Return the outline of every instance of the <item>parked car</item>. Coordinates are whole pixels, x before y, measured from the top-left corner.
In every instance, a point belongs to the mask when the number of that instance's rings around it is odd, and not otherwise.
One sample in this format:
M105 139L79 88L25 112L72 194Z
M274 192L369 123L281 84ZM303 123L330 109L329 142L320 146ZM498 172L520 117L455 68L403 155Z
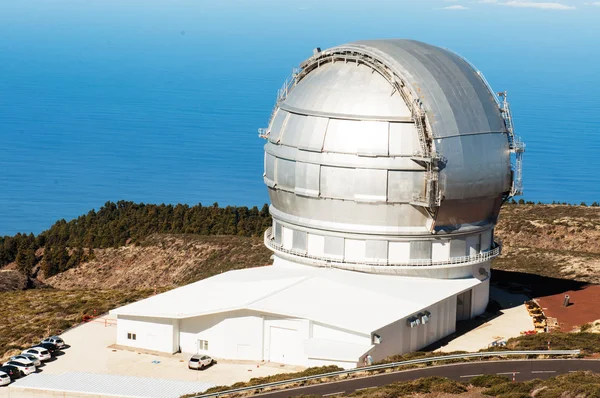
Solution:
M12 380L8 374L2 371L0 371L0 386L4 386L10 384Z
M28 361L32 362L35 367L37 367L41 365L41 361L34 356L29 354L22 354L10 357L10 360L21 361Z
M43 362L48 360L51 359L51 355L49 351L47 349L40 347L32 347L22 352L23 355L31 355Z
M34 372L35 372L36 369L34 365L31 361L19 360L18 361L14 360L11 360L3 364L5 365L3 366L10 365L14 366L18 368L22 375L28 375Z
M57 336L52 336L50 337L45 339L40 342L43 343L50 343L55 345L60 349L64 348L65 344L64 340L61 337Z
M199 370L204 369L204 368L216 363L216 361L208 355L197 354L193 356L189 360L188 364L188 368L191 369L195 369Z
M9 375L10 379L13 381L22 377L20 370L15 366L9 365L5 365L7 366L0 366L0 371L5 373Z
M41 348L45 349L49 352L51 356L55 356L55 355L59 350L58 346L54 345L56 344L48 343L41 343L31 348Z

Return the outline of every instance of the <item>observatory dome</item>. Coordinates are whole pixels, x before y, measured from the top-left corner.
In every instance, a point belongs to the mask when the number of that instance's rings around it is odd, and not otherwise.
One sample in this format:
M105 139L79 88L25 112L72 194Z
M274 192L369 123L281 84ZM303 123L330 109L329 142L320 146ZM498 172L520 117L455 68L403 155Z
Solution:
M516 192L511 160L515 140L507 120L508 112L477 69L462 57L448 50L412 40L391 39L354 42L322 51L316 49L312 57L301 63L281 89L267 129L260 131L266 140L264 180L269 190L274 225L266 234L265 241L278 257L304 264L345 268L369 272L415 274L436 277L463 277L478 273L486 276L489 267L478 267L500 252L493 240L493 229L503 202Z

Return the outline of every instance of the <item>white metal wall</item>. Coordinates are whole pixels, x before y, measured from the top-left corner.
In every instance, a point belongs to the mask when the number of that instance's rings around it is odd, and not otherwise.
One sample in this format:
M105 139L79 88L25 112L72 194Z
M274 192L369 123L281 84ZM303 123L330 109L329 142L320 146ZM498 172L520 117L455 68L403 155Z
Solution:
M311 335L312 338L319 339L343 342L364 345L370 345L371 341L370 336L336 328L326 325L321 324L316 322L312 322Z
M120 345L143 349L168 353L174 353L179 349L174 331L177 329L178 320L165 318L139 317L132 316L118 315L117 320L117 344ZM128 338L128 334L135 334L135 340Z
M429 322L412 328L407 325L407 318L403 318L374 332L381 337L381 343L376 345L371 351L370 354L376 362L392 355L408 353L416 351L433 343L454 332L456 327L456 295L443 300L432 306L422 309L431 312L431 317Z
M180 342L182 351L188 353L196 353L198 349L198 340L208 341L208 354L219 358L232 359L262 360L263 319L255 313L248 311L236 311L226 313L214 314L180 320Z

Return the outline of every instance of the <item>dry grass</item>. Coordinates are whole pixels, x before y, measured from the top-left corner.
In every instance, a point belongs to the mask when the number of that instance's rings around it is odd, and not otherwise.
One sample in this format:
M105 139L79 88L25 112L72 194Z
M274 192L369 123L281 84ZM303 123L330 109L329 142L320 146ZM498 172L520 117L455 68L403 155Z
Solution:
M522 272L551 277L568 279L594 283L600 283L600 246L596 243L600 238L600 207L569 206L561 205L507 205L503 207L498 225L495 231L497 237L503 242L503 253L498 259L494 260L493 267L497 269Z
M146 290L100 290L82 291L78 290L66 291L51 289L33 289L24 291L0 292L0 300L3 304L0 309L0 355L3 359L27 347L50 335L57 334L81 322L84 315L102 314L111 309L149 296L153 292Z
M270 263L271 252L264 246L262 239L234 236L163 235L152 235L139 245L126 246L116 249L95 249L96 259L64 272L46 280L45 283L59 289L122 289L126 288L149 289L156 287L171 288L189 283L231 270L266 265Z

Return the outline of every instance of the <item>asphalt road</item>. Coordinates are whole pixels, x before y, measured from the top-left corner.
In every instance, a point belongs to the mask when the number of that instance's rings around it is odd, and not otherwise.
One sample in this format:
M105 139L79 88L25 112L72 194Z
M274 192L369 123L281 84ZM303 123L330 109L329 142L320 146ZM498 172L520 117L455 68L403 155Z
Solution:
M570 359L557 359L555 360L525 360L503 361L488 361L453 364L402 371L365 377L290 389L256 395L261 397L276 398L285 398L312 394L326 397L381 386L395 382L412 380L425 377L438 376L461 381L466 381L473 377L484 374L499 374L512 378L514 373L515 381L523 381L535 379L545 379L570 372L579 371L592 371L600 373L600 361L596 360Z

